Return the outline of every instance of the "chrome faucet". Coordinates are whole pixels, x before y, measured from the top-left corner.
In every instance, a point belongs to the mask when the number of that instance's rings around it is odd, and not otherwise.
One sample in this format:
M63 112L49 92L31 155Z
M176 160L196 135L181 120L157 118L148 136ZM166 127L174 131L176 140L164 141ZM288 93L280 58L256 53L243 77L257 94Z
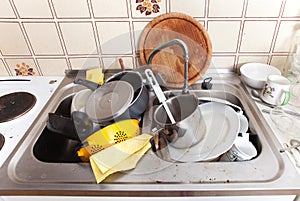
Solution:
M152 64L152 60L155 55L156 54L160 51L165 48L176 44L178 45L183 49L184 53L183 58L184 56L184 85L183 89L182 94L188 94L188 66L189 54L187 45L181 40L179 39L175 39L170 41L169 41L159 46L153 50L150 54L148 58L147 65L149 69L150 67L151 62Z

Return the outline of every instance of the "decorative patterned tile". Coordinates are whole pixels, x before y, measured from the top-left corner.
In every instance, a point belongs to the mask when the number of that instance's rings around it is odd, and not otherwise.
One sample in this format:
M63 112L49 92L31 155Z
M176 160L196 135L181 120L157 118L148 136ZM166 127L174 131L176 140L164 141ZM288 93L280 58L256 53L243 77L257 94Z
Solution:
M74 69L88 69L98 67L102 67L102 65L100 65L100 63L99 58L70 58L69 60L71 64L71 68Z
M111 1L105 0L91 0L93 11L94 17L97 18L113 18L115 17L126 18L128 17L127 0L109 0Z
M241 21L208 21L208 32L212 43L213 51L214 52L236 52L237 50L239 33L241 25Z
M291 47L292 47L293 41L293 39L295 32L296 27L300 25L300 22L298 21L282 21L280 24L278 34L276 40L275 46L274 48L274 52L289 52Z
M59 23L60 28L61 28L63 39L65 43L67 51L67 53L71 55L86 54L98 54L96 43L93 30L92 23L88 22L61 22L63 23Z
M174 0L170 0L170 11L173 12L180 12L185 13L191 16L196 17L204 17L205 15L205 0L189 0L188 2L184 3L181 2L183 1Z
M35 64L33 59L27 59L29 58L23 59L25 58L21 58L19 59L5 59L6 63L7 63L12 74L12 75L16 76L19 72L20 66L24 66L25 70L24 74L26 74L26 70L28 72L29 67L31 69L33 69L29 71L33 71L35 75L39 75L39 72Z
M28 36L31 45L35 54L38 55L63 55L63 51L58 34L57 30L54 23L24 23L25 30Z
M129 22L97 22L97 28L100 40L102 54L133 54L131 42Z
M160 15L166 13L166 6L167 0L130 0L131 2L132 17L135 18L144 18L155 17Z
M271 45L274 35L276 25L277 21L245 21L244 27L241 44L240 51L243 52L269 52L271 47Z
M221 0L210 0L208 8L209 8L208 13L208 17L241 17L243 12L244 1L242 0L225 0L227 1Z
M65 70L68 69L68 65L67 64L66 59L37 59L38 65L39 65L42 72L42 75L57 76L64 76L65 74Z
M286 0L285 9L284 7L283 17L300 17L300 1L298 0Z
M0 3L0 18L16 18L16 17L11 6L9 2L9 0L1 0Z
M87 0L52 0L55 12L57 17L60 18L90 18L90 14L89 12Z
M235 56L214 56L213 54L212 58L210 68L214 67L217 68L233 68L234 66L235 60Z
M246 17L279 17L280 9L282 4L282 0L248 0L248 3L246 13Z
M19 13L20 18L53 18L48 1L49 0L13 0L14 3L17 9L18 15Z
M18 23L3 22L1 23L0 21L0 51L1 51L3 55L16 55L18 56L23 55L31 55L28 47L20 27Z

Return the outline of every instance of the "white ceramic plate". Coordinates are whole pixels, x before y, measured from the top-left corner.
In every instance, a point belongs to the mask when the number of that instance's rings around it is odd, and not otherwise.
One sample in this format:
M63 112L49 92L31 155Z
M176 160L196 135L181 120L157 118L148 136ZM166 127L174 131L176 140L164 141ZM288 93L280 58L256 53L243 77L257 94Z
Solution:
M203 140L197 144L189 148L185 149L181 149L175 148L170 145L168 145L170 156L173 160L184 162L208 161L216 158L230 149L232 146L240 129L240 121L237 113L229 106L220 103L210 102L199 105L200 110L201 110L206 127L206 134Z

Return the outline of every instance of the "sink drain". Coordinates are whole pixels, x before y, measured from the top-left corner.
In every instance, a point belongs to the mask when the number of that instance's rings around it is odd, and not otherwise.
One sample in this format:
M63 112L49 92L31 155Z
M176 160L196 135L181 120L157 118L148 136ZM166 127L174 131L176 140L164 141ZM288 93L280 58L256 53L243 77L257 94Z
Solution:
M0 151L4 145L5 139L3 135L1 133L0 136Z

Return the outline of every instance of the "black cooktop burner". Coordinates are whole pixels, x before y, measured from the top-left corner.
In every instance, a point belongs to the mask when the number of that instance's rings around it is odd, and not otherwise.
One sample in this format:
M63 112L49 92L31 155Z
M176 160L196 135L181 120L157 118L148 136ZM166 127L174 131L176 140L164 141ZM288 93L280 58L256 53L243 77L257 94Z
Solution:
M5 95L0 97L0 123L9 121L17 118L28 112L34 106L36 102L36 98L34 95L27 92L16 92L14 93L7 94Z
M5 139L3 135L1 133L0 136L0 151L4 145L5 141Z

